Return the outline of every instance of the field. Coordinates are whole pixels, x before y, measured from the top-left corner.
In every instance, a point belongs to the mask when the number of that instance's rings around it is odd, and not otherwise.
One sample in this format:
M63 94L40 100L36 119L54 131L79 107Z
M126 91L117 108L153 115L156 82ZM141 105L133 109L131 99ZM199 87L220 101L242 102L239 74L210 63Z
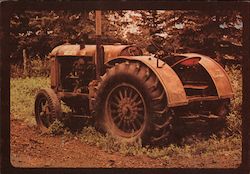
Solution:
M226 168L238 167L241 162L241 114L242 92L242 86L241 67L237 66L225 67L229 75L234 89L235 97L231 103L229 116L227 118L227 123L226 128L219 132L211 135L193 134L183 136L179 142L162 148L157 148L143 147L139 144L128 145L119 143L114 139L108 135L101 134L92 127L84 127L81 132L73 133L66 129L59 123L53 125L50 132L46 134L41 134L36 129L33 109L34 105L35 94L40 88L49 87L50 82L48 77L13 78L11 80L11 138L11 161L14 166L27 167L162 167L166 168L171 167L228 167Z

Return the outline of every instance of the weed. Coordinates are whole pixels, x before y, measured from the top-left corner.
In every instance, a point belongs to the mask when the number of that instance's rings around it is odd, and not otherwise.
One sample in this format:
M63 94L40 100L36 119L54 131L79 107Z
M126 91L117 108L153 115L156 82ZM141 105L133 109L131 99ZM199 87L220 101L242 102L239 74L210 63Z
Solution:
M34 125L35 123L34 109L34 105L35 97L37 93L41 88L48 87L50 86L49 82L49 78L41 77L37 77L33 78L12 78L10 82L10 107L11 117L18 119L21 119L26 122Z
M242 121L241 123L242 111L242 67L238 65L239 66L236 66L226 67L226 70L229 76L233 89L234 94L234 98L231 100L230 107L231 111L228 117L227 118L227 126L230 135L239 134L241 134L241 129Z
M66 130L63 123L56 119L51 125L50 124L49 130L48 132L53 135L60 135L65 134L63 133L68 131Z
M192 144L190 145L179 146L172 144L166 147L160 148L151 148L147 146L143 147L138 143L125 143L119 142L108 134L104 135L98 132L92 127L85 127L82 132L82 133L78 135L81 141L91 145L95 145L107 152L111 153L118 152L124 156L128 156L145 155L149 157L154 159L159 158L163 160L169 160L173 157L184 158L190 158L194 156L205 156L209 154L217 155L224 154L228 154L237 153L240 157L241 149L241 140L240 136L223 137L219 138L215 135L212 135L209 140L203 139L194 139Z

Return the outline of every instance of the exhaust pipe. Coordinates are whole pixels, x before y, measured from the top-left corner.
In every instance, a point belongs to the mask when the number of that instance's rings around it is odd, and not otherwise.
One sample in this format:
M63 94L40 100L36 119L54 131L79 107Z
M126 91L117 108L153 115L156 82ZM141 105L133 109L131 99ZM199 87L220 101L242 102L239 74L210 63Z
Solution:
M100 80L100 76L103 74L104 70L104 47L102 46L101 33L102 35L101 18L101 12L100 10L96 10L96 54L95 58L96 70L96 79L99 80Z

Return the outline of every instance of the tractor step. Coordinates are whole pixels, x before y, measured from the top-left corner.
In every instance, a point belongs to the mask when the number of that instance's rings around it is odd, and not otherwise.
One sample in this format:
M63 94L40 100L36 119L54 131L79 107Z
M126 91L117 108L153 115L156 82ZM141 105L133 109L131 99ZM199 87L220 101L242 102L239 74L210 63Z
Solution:
M205 96L206 92L209 87L207 84L198 84L190 83L186 83L184 86L184 88L186 92L187 95L191 96L195 95L196 96Z
M184 85L184 88L187 89L200 90L204 90L208 88L208 85L195 85L191 84L188 84Z
M188 96L187 98L190 104L190 102L204 101L208 101L219 100L219 97L217 96Z
M92 119L94 117L85 115L72 114L71 117L78 118L88 119Z
M213 120L217 120L221 118L220 116L211 114L210 115L206 115L198 114L199 115L185 116L179 116L179 120L180 119L184 121L188 121L201 120L207 121L211 120L209 121Z
M92 116L88 115L83 115L77 114L70 112L66 113L64 112L63 114L65 119L76 118L90 119L94 118Z

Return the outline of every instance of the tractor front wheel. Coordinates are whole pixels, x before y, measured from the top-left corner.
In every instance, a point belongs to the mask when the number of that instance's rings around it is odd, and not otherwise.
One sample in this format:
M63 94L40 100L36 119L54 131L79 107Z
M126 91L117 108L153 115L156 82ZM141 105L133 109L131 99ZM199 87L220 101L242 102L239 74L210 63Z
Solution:
M42 89L37 93L35 101L35 116L37 124L40 130L46 131L49 127L56 119L60 120L61 116L61 108L60 103L57 96L53 90L51 89Z

